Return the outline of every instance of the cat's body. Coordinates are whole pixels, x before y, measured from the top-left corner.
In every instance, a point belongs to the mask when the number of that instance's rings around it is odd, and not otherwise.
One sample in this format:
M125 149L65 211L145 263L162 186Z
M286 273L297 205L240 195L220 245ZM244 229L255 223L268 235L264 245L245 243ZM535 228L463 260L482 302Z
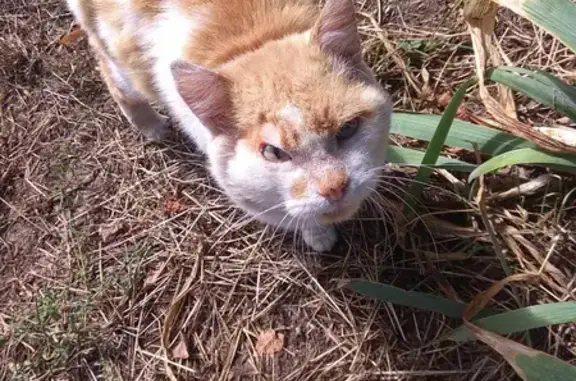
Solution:
M168 130L164 119L151 108L149 102L158 102L166 106L181 128L208 157L210 171L229 197L241 208L261 221L287 229L300 229L306 243L319 252L330 249L336 241L336 234L331 224L350 218L376 185L379 172L385 161L391 106L387 95L378 84L361 58L361 49L351 0L329 0L321 12L315 1L301 0L66 0L75 17L86 32L98 58L100 69L111 93L127 118L149 138L162 138Z

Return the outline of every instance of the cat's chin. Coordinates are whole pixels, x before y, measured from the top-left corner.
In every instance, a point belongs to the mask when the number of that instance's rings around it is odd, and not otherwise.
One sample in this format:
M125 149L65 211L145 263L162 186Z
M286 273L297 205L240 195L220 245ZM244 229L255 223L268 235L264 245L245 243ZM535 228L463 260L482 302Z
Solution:
M322 225L326 225L339 223L351 219L355 215L359 208L359 205L353 205L349 206L344 206L337 209L333 211L325 213L319 215L318 220Z

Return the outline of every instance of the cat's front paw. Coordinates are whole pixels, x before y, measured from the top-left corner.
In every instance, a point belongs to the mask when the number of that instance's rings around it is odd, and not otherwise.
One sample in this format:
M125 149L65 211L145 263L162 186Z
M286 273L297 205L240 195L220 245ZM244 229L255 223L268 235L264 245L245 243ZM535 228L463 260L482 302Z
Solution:
M337 232L333 226L317 226L302 230L302 236L305 243L316 252L325 252L331 250L337 242L338 238Z
M174 134L170 127L170 123L168 118L163 116L159 116L159 118L150 120L138 127L143 134L146 139L151 142L160 142L168 140L173 138Z

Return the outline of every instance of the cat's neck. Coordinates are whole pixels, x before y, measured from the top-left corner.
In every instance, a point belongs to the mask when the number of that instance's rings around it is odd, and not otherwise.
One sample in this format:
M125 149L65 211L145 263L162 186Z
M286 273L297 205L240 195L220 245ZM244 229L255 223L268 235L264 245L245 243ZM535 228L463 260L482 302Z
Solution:
M215 0L208 10L208 18L200 22L200 27L196 32L195 37L186 51L186 58L193 62L213 68L224 64L244 54L257 50L268 42L280 39L292 34L304 32L312 28L318 15L315 3L308 0L272 0L268 1L256 0Z

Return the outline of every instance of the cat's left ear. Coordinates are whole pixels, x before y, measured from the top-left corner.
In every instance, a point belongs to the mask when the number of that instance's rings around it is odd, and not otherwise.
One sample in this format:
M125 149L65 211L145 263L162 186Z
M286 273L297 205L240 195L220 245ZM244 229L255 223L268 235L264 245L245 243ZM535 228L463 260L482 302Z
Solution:
M230 95L231 85L231 81L218 73L202 66L189 63L182 61L177 61L171 65L171 70L174 77L177 89L180 95L194 114L199 118L202 123L212 131L215 135L228 134L234 130L234 126L232 122L232 105Z
M352 0L327 0L322 10L319 18L313 29L312 37L326 53L335 55L354 64L359 64L362 59L362 49L360 39L358 35L356 17L354 5Z

